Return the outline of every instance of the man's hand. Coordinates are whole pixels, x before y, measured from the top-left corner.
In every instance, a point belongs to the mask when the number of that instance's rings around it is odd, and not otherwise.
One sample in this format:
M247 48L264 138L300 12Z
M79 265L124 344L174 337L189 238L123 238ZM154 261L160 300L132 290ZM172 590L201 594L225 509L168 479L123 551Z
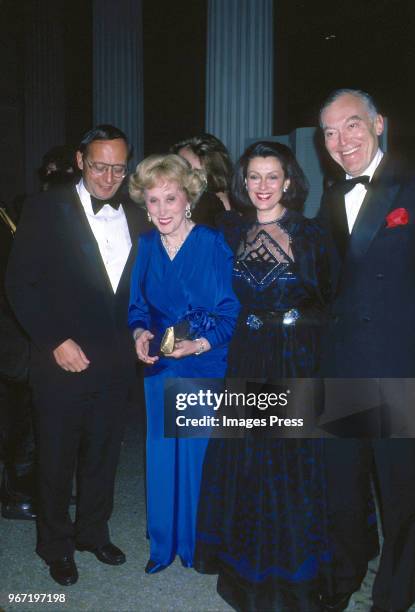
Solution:
M67 339L53 351L53 354L56 362L63 370L71 372L81 372L88 368L90 362L80 347L71 339Z

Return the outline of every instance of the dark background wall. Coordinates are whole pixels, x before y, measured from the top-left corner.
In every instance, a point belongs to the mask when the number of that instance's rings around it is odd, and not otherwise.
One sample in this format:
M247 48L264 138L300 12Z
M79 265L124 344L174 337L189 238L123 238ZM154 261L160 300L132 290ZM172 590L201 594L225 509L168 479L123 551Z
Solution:
M81 135L92 126L92 82L93 78L92 69L92 2L84 0L65 0L63 9L64 23L64 63L65 101L66 137L67 143L78 144Z
M0 7L2 14L0 29L0 55L1 59L0 78L0 202L8 200L21 191L24 181L24 93L23 89L24 73L24 47L23 43L24 29L24 23L17 11L11 10L10 4L6 7L3 3Z
M203 130L205 117L205 82L207 1L203 0L177 0L166 2L154 2L144 0L143 9L144 82L145 154L164 151L170 146L188 136Z
M363 89L373 95L381 110L389 119L389 145L391 150L403 152L415 161L415 125L413 120L414 94L413 68L415 60L415 3L411 0L350 0L344 1L322 0L283 0L275 3L276 74L275 133L283 133L299 126L311 126L316 124L316 119L321 102L330 91L339 87L347 87Z
M335 87L359 87L374 94L382 111L390 119L389 144L391 149L415 160L415 124L413 120L413 68L415 61L415 3L411 0L350 0L344 3L325 0L274 0L275 39L275 69L274 134L285 134L296 127L315 125L318 109L323 98ZM145 154L166 150L173 142L203 129L205 109L205 76L207 0L143 0L144 120ZM0 0L1 20L0 139L0 199L8 201L24 190L25 25L31 1ZM78 143L80 135L92 124L92 0L60 0L64 32L64 61L62 67L65 92L65 130L67 143Z
M27 54L32 52L27 35L33 8L31 0L16 2L12 0L0 0L1 26L0 47L1 51L0 104L0 201L10 202L15 197L25 193L25 106L27 99L25 88L27 61ZM66 144L77 144L81 134L92 125L92 2L82 0L56 0L61 6L59 13L63 27L63 62L61 68L65 94L64 114ZM36 164L38 168L41 164L41 157ZM65 144L57 141L56 145ZM36 173L36 168L31 169Z

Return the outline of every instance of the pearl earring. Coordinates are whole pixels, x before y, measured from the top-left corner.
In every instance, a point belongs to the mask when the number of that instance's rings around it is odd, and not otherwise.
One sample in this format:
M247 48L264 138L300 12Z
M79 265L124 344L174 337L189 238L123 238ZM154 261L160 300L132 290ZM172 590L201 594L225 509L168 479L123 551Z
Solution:
M152 218L149 212L147 210L147 214L148 220L151 224L152 221Z

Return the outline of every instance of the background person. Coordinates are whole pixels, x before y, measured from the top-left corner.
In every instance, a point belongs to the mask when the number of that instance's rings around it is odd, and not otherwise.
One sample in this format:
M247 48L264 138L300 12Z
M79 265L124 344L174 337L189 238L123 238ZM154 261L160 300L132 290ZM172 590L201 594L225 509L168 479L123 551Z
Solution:
M41 182L41 190L46 191L52 187L73 183L80 178L79 173L79 169L76 165L75 160L75 150L71 147L67 145L60 145L54 147L45 153L42 159L42 164L38 171L38 175Z
M29 362L28 340L13 313L6 296L4 282L9 254L12 247L16 228L15 224L4 207L0 207L0 331L1 335L0 358L0 459L4 464L0 493L1 501L1 514L4 519L26 519L31 520L36 518L35 499L35 466L31 394L27 383Z
M216 137L208 133L201 134L181 141L171 147L171 152L178 154L189 162L192 168L203 170L207 182L207 186L193 207L192 217L195 223L200 223L215 227L218 223L216 217L226 210L230 210L231 206L229 194L233 169L233 165L225 145Z

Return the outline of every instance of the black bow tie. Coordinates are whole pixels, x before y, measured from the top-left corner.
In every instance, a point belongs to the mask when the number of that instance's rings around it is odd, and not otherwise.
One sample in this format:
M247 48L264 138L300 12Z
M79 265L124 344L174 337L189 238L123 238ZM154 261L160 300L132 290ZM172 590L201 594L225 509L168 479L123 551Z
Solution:
M91 199L92 208L95 215L100 211L105 204L109 204L111 206L116 210L118 210L120 205L120 196L115 194L112 198L105 200L99 199L92 195L90 195Z
M371 178L367 175L364 175L356 177L350 179L346 179L337 183L338 187L342 192L345 195L353 189L356 185L360 183L364 185L367 189Z

